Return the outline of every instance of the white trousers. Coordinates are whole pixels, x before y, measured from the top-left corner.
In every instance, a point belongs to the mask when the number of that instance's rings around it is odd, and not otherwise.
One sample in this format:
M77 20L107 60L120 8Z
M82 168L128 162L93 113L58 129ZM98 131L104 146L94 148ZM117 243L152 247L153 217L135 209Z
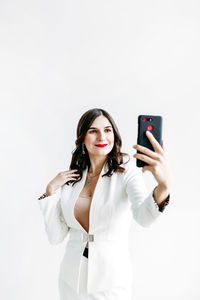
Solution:
M87 284L88 259L84 256L82 256L80 275L79 295L75 290L74 290L64 281L60 279L59 280L59 288L60 300L132 300L131 293L131 289L130 289L126 287L122 288L123 287L118 287L114 289L106 291L98 292L90 294L88 294L86 290Z

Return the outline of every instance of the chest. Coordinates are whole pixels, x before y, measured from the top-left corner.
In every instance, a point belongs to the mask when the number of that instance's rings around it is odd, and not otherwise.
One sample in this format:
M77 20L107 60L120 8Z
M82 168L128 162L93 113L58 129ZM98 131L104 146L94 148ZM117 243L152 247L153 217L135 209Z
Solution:
M83 229L79 222L77 222L76 216L76 208L81 206L84 202L84 207L85 215L84 219L80 219L81 211L79 215L79 221L82 220L88 227L88 231L93 232L94 230L98 230L102 227L107 227L116 215L119 221L119 216L124 210L124 203L125 205L123 188L121 184L120 177L114 174L113 176L109 177L108 176L96 178L88 186L88 180L86 174L84 174L82 180L73 186L66 186L62 189L61 202L62 209L67 223L70 227L74 227L76 228ZM82 197L87 197L84 199L79 199L80 195Z
M99 176L97 176L91 180L90 178L90 181L87 174L84 185L80 193L80 196L90 197L91 199L92 200L95 189L99 178Z
M74 215L76 219L84 229L88 232L89 230L89 221L90 209L93 196L95 188L97 184L98 178L97 180L95 176L95 180L88 179L88 177L86 177L85 183L79 195L77 200L75 202L74 211Z
M95 179L91 180L90 181L87 175L85 181L84 185L80 191L79 195L78 196L76 200L75 198L74 213L76 219L80 219L82 215L82 218L88 218L91 204L96 186L98 181L98 177L95 177Z

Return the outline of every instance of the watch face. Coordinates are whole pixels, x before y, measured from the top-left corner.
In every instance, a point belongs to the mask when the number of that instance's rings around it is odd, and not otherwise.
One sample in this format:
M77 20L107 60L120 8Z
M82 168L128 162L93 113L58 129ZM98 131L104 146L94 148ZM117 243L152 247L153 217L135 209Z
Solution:
M38 198L38 200L40 200L48 196L46 194L45 192L43 195Z

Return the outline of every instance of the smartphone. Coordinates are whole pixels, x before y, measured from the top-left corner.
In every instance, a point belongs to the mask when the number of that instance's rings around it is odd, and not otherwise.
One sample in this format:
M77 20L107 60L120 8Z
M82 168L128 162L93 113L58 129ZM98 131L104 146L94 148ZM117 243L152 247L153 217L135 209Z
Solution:
M155 151L152 146L147 136L146 137L146 132L147 130L151 132L160 145L161 145L162 141L162 126L163 120L162 116L155 115L139 115L138 118L138 129L137 144L148 148L149 149L153 151ZM141 160L137 159L136 158L136 163L137 167L143 167L149 164ZM138 151L137 149L137 153L142 153Z

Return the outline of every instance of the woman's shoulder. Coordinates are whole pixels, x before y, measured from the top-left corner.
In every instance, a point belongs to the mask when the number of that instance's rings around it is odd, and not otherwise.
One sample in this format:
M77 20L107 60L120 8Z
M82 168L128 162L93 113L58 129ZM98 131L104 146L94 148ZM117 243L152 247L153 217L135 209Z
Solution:
M124 173L121 173L124 178L128 178L139 174L141 173L140 167L139 169L136 165L136 159L131 157L130 158L127 162L125 162L122 164L120 165L125 169Z
M129 158L129 159L124 162L119 166L122 166L125 170L125 172L128 172L130 170L137 170L136 164L136 160L134 158L130 157Z

